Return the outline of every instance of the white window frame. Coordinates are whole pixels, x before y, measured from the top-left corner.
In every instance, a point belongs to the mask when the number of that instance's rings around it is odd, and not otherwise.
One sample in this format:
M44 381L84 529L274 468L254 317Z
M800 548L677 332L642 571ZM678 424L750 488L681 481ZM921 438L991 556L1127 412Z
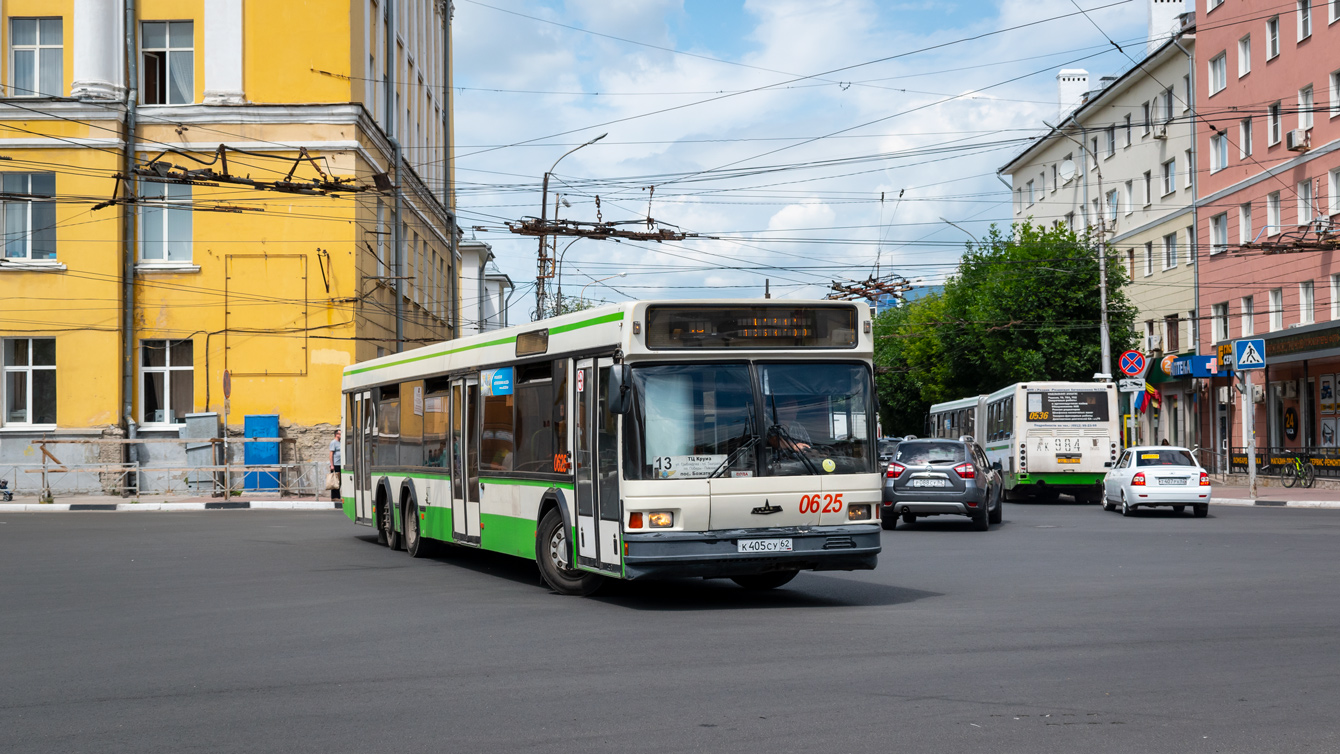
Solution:
M137 220L139 227L139 265L150 267L188 267L193 265L193 218L192 214L193 188L190 184L172 184L148 183L142 185L142 193L147 195L152 188L163 188L163 198L140 204ZM146 255L149 245L147 229L149 223L162 223L163 253L161 257L151 257ZM180 229L181 224L185 225L186 235L189 240L185 243L184 254L174 256L171 241L174 224Z
M1340 214L1340 168L1335 168L1328 172L1328 199L1329 205L1327 215L1333 215Z
M1142 135L1147 137L1150 133L1152 128L1152 114L1151 103L1147 101L1142 104L1143 112L1143 130Z
M1188 266L1197 264L1196 228L1193 225L1186 228L1187 246L1187 262Z
M1310 37L1312 33L1311 12L1310 13L1312 0L1296 0L1296 12L1297 18L1298 40L1300 42Z
M1340 320L1340 273L1330 274L1330 320Z
M1228 154L1227 143L1227 134L1223 132L1219 132L1211 135L1210 142L1210 172L1215 173L1227 167Z
M1185 160L1184 165L1188 166L1186 170L1184 170L1184 188L1191 188L1194 172L1189 168L1193 163L1191 149L1186 149L1184 153Z
M1134 182L1129 180L1124 183L1124 193L1125 215L1130 216L1133 212L1135 203L1134 190Z
M1124 116L1124 141L1123 148L1127 148L1132 145L1133 137L1133 132L1132 117L1129 113Z
M1031 207L1035 201L1035 197L1034 180L1030 179L1026 184L1027 198L1027 206Z
M1328 112L1330 118L1340 117L1340 69L1329 74L1329 108ZM1333 6L1340 5L1340 0L1332 0Z
M191 339L180 340L162 339L140 339L139 413L141 425L148 428L170 428L184 426L186 417L173 417L173 420L155 421L145 415L147 403L146 394L150 375L161 374L163 381L163 409L165 418L172 407L172 373L190 372L192 376L192 407L189 412L194 410L194 353L190 365L182 366L172 365L172 346L190 342L193 351L194 344ZM158 348L164 351L164 366L147 366L144 351L149 348Z
M65 97L63 41L64 33L62 17L41 17L21 16L10 18L8 27L10 47L9 58L8 94L12 97ZM16 59L19 52L31 52L33 59L33 74L32 89L18 86L13 79L18 68ZM42 91L43 74L47 68L42 61L44 57L43 51L56 50L55 65L56 91ZM21 45L14 43L15 36L14 27L15 22L34 21L34 43ZM44 22L56 22L60 41L53 43L45 42L46 37L42 29Z
M1162 236L1163 254L1163 261L1162 270L1166 271L1178 267L1177 233L1176 232Z
M140 21L139 31L141 42L140 58L138 68L141 103L148 105L183 105L194 104L196 87L194 34L195 21L187 19L146 19ZM184 102L176 102L171 99L172 87L173 53L190 52L190 83L191 91L187 93L189 99ZM148 103L145 99L148 92L146 85L148 72L146 57L147 53L162 53L164 66L164 80L163 103ZM165 23L164 35L165 47L148 47L144 41L144 26L156 23ZM172 25L190 25L191 47L172 47Z
M1240 327L1241 337L1249 337L1254 335L1254 296L1245 296L1240 298Z
M1222 4L1225 0L1207 0L1207 14L1214 10Z
M1227 251L1228 238L1227 223L1227 212L1215 215L1210 218L1211 256Z
M1119 194L1117 189L1112 189L1106 193L1106 216L1109 223L1115 223L1119 212Z
M1278 235L1282 229L1282 213L1280 192L1276 191L1268 194L1266 198L1267 223L1266 232L1267 236L1271 236Z
M1279 32L1280 30L1279 15L1266 20L1266 61L1270 60L1278 56L1280 52Z
M1274 288L1269 290L1269 324L1270 332L1278 331L1283 329L1283 295L1282 288Z
M1106 143L1105 158L1110 158L1115 155L1116 147L1116 125L1110 125L1105 129Z
M1307 325L1315 322L1315 293L1314 282L1311 280L1299 282L1299 325Z
M1144 276L1148 277L1153 275L1153 241L1147 241L1144 246Z
M1328 5L1328 24L1334 23L1338 20L1340 20L1340 0L1329 0Z
M0 424L11 427L36 428L55 428L57 422L33 423L35 393L33 384L34 372L41 371L56 372L57 364L45 365L34 365L34 340L52 341L54 351L56 338L3 338L5 343L25 343L28 350L25 365L15 365L5 362L0 366L3 370L3 380L0 380ZM12 421L8 420L10 409L8 404L9 396L9 386L11 375L23 374L26 402L24 408L25 421ZM53 413L58 412L59 402L59 393L58 388L55 394L55 403L52 407ZM58 355L52 360L57 361Z
M58 249L55 233L58 222L55 211L56 206L55 173L6 172L0 174L0 185L8 195L26 194L34 198L26 200L15 198L0 200L0 230L4 231L0 238L0 257L18 262L36 264L57 265ZM50 177L51 194L35 194L33 186L35 175ZM50 215L52 224L50 228L36 228L35 210L39 205ZM50 248L45 256L34 257L34 248L39 241L50 242ZM38 230L51 230L48 238L39 238Z
M1278 101L1268 106L1268 145L1272 146L1280 143L1282 136L1282 111L1281 102Z
M1053 163L1051 167L1052 178L1050 186L1052 187L1050 189L1053 194L1057 190L1059 179L1059 171L1057 163Z
M1226 88L1226 52L1222 52L1208 60L1208 70L1209 96L1212 97Z
M1297 183L1296 187L1297 205L1297 225L1301 227L1311 223L1316 213L1314 205L1314 195L1312 179L1308 178Z
M1242 78L1251 72L1251 37L1249 33L1238 41L1238 78Z
M1239 232L1240 244L1245 244L1253 241L1252 212L1252 203L1248 202L1239 205Z
M1315 105L1314 87L1310 84L1303 87L1298 90L1298 127L1303 130L1307 130L1313 128L1313 109Z
M1152 204L1153 195L1152 192L1152 171L1145 171L1143 176L1144 180L1144 207L1149 208Z
M1177 188L1176 183L1176 157L1161 164L1161 188L1162 190L1161 197L1165 197L1175 193Z
M1253 130L1253 119L1249 117L1240 121L1239 126L1240 159L1244 159L1251 156L1253 152L1252 148Z
M1213 342L1221 342L1229 340L1228 306L1228 302L1217 303L1212 305L1212 312Z

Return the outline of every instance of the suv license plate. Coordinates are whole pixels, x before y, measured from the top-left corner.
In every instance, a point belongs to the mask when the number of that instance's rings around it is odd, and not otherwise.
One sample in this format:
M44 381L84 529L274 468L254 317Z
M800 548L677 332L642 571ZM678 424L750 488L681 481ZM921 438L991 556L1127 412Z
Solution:
M942 479L915 479L911 480L911 487L948 487L948 480Z
M1166 486L1170 485L1175 486L1185 486L1187 483L1187 479L1183 478L1162 478L1159 481L1159 485Z
M737 540L738 552L747 553L789 552L793 550L791 538L771 539Z

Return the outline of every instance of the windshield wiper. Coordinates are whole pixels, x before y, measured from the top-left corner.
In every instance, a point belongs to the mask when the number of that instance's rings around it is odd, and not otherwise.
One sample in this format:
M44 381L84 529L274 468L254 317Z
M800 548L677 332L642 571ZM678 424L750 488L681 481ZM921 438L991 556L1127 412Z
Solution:
M750 434L748 439L734 450L727 457L708 477L709 479L717 477L734 463L743 452L753 447L760 439L758 433Z
M768 432L770 436L774 434L780 437L786 444L786 449L801 459L807 470L812 475L818 475L818 471L806 453L797 447L799 441L795 440L784 426L780 424L774 424L769 428Z

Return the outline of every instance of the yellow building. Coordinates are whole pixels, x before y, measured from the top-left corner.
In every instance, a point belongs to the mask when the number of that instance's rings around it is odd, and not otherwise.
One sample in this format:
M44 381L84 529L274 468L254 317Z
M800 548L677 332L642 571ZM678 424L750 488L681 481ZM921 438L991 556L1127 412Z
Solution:
M133 423L140 437L176 436L187 413L224 412L223 374L231 372L230 429L240 430L245 414L278 414L284 431L305 446L307 458L326 461L325 448L340 418L341 368L356 361L454 336L459 324L458 259L449 172L450 114L448 3L428 0L322 0L314 2L243 0L4 0L0 70L0 182L4 236L0 260L4 385L0 395L0 464L37 461L30 439L44 435L119 436ZM167 444L143 446L156 461L180 464L181 449ZM100 451L74 449L62 461L91 462ZM104 445L101 460L116 460L120 447ZM134 143L128 154L124 135L133 123Z

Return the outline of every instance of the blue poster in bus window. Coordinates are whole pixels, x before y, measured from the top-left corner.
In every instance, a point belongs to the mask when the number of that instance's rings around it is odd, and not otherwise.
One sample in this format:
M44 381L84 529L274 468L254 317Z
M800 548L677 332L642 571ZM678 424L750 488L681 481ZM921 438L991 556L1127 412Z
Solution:
M508 367L482 371L481 379L482 389L485 396L504 396L513 394L513 368Z

